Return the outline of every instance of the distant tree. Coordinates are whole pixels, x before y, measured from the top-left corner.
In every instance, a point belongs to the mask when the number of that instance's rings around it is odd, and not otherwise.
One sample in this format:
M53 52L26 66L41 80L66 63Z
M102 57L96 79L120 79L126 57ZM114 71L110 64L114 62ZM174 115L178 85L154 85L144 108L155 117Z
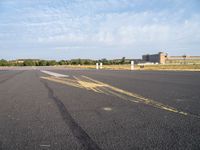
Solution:
M101 59L100 62L101 62L105 65L109 65L111 63L105 58Z
M31 60L25 60L23 63L24 66L36 66L36 62Z
M81 65L83 64L83 61L80 59L78 59L78 64Z
M83 62L82 63L85 65L94 65L95 63L95 61L94 60L86 59L81 61Z
M66 61L62 60L57 63L60 65L66 65Z
M40 60L39 62L39 66L46 66L47 65L47 61L43 60Z
M90 65L91 64L89 60L86 60L82 63L85 65Z
M80 64L80 60L78 59L75 59L71 60L71 62L72 65L76 65Z
M39 61L36 61L35 64L35 66L39 66Z
M122 64L125 64L126 58L124 57L123 56L120 63Z
M66 60L65 59L65 64L68 65L70 64L70 61Z
M1 59L0 62L0 66L8 66L9 65L8 61L7 61L3 59Z
M57 62L54 60L50 60L52 61L47 61L47 66L53 66L57 65Z

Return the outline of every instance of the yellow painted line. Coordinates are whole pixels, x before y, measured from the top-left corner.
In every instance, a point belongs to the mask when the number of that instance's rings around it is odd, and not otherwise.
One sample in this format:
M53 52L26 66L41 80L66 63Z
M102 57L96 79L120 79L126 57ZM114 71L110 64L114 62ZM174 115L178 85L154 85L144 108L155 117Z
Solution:
M74 76L74 77L81 86L89 90L90 90L100 93L105 93L99 88L97 87L101 87L105 85L98 84L91 82L84 81Z
M61 79L60 79L53 77L42 77L40 78L52 81L63 84L76 87L78 88L82 88L78 83L72 82L69 80L68 81L64 80L64 81Z
M110 85L99 81L86 76L81 76L81 78L80 78L73 76L74 79L64 78L54 77L50 76L52 77L40 77L43 79L49 80L55 82L71 86L78 88L80 88L93 91L94 92L100 93L108 95L112 95L120 98L126 100L128 100L135 103L142 103L156 108L171 112L180 114L185 116L189 115L195 117L200 118L200 116L195 115L184 112L177 109L173 107L167 105L145 97L137 94L136 93L132 93L116 87Z
M81 76L88 79L94 82L105 86L113 90L114 91L128 96L138 99L138 101L133 101L136 102L140 102L145 104L150 105L157 108L172 112L181 114L182 115L188 115L188 113L180 111L175 108L161 103L153 100L151 99L146 98L140 95L129 92L115 87L104 83L93 79L89 77L85 76ZM116 96L120 97L121 97L121 95L119 96L119 94ZM116 94L115 92L115 94L113 93L115 96Z

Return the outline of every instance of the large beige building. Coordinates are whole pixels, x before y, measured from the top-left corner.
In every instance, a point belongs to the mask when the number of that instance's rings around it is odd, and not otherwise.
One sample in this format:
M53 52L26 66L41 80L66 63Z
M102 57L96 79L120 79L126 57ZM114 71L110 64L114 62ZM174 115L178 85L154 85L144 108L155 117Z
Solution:
M181 56L170 56L166 53L162 52L157 53L159 54L154 54L148 55L150 54L144 55L142 56L142 60L147 62L151 62L163 64L200 64L200 56L189 56L185 55Z

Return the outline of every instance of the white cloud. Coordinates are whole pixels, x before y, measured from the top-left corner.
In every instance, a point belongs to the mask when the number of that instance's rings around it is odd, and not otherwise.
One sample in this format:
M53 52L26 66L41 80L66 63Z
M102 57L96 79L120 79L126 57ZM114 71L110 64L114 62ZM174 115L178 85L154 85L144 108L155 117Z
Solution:
M164 9L156 10L152 5L148 6L144 5L144 1L134 0L104 0L100 1L88 0L87 2L82 0L70 1L67 2L60 0L56 2L51 0L38 1L40 0L32 1L30 0L21 2L25 5L20 6L19 0L15 0L6 2L9 7L14 7L15 9L10 12L4 10L2 15L0 15L0 48L6 48L15 49L14 45L26 45L25 48L29 47L42 48L70 47L76 49L78 48L84 50L90 47L94 49L98 47L101 48L109 48L113 47L117 50L122 49L136 50L141 49L182 49L191 49L196 50L200 48L200 32L199 28L200 24L200 15L198 12L189 14L187 9L183 7L178 6L182 3L178 2L173 6L173 9ZM175 6L176 10L176 13L171 13ZM0 5L6 5L4 0L4 3L0 3ZM146 6L140 9L141 5ZM153 0L154 3L159 1ZM169 0L171 4L173 2Z

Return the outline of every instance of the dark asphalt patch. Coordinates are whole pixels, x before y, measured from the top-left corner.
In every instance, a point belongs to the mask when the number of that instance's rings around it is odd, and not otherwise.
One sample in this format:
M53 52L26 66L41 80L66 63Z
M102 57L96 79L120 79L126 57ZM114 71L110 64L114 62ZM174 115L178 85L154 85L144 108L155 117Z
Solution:
M50 99L54 100L54 101L57 106L64 121L69 127L73 134L75 138L79 141L83 148L83 149L88 150L99 150L101 149L89 136L78 124L73 118L70 114L66 107L65 106L60 99L55 96L54 92L48 85L46 81L41 80L41 81L44 85L47 90L48 90L48 95Z

